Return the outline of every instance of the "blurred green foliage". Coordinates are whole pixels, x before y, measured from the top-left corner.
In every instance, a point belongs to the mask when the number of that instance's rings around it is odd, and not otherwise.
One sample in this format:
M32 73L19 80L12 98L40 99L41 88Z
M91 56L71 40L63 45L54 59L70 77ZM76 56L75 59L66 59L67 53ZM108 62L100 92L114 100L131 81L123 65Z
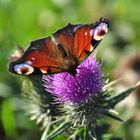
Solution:
M35 123L29 121L29 117L25 116L24 105L22 101L20 93L21 91L21 76L14 76L9 73L7 69L8 63L9 63L8 58L12 52L16 49L16 45L18 44L26 48L30 41L50 35L58 29L61 28L69 22L73 23L91 23L97 20L102 16L106 17L110 19L112 23L112 27L109 33L98 47L98 52L97 57L104 58L104 64L103 66L104 72L111 73L112 69L116 67L121 57L131 52L140 52L140 17L139 19L140 12L139 8L140 0L84 0L86 1L78 0L40 0L36 1L32 0L0 0L0 140L27 140L31 139L38 140L40 137L41 133ZM125 124L121 124L113 121L111 133L115 136L124 137L128 140L139 140L140 136L139 132L140 130L140 118L136 121L130 118Z

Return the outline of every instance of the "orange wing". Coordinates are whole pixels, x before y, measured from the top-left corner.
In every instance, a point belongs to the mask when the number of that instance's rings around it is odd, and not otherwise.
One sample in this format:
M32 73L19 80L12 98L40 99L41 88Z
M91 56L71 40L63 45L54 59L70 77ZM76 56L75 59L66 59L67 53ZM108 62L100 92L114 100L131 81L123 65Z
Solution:
M75 31L74 38L74 49L73 53L76 54L79 62L80 63L91 54L103 38L108 31L110 25L110 21L108 19L102 18L99 20L94 24L88 25L84 25L80 27Z
M85 27L80 27L80 28L76 30L74 37L74 48L73 53L76 54L77 57L79 61L83 60L85 58L93 51L93 47L91 43L92 42L93 34L93 29L89 26L83 26Z
M74 33L77 28L81 26L80 24L76 25L73 25L69 23L68 25L61 29L60 29L53 34L55 40L57 44L62 44L60 45L64 48L63 49L66 53L68 56L71 52L73 55L74 43Z
M28 75L28 71L32 69L34 69L31 74L33 73L37 74L42 73L57 73L63 71L64 64L63 59L62 53L58 53L60 52L58 47L56 47L55 43L52 41L50 37L48 37L46 38L41 39L34 41L32 41L29 47L25 52L24 54L19 60L15 62L11 62L9 70L14 73L19 74ZM26 72L25 74L25 70L26 68ZM22 71L23 69L23 73Z
M67 55L71 60L71 56L77 59L78 62L79 58L81 59L87 57L87 52L92 49L91 43L92 37L90 34L91 28L91 26L89 25L83 25L79 24L77 25L73 25L69 23L67 26L59 30L53 34L54 37L57 43L61 44L63 48L67 54Z
M51 74L66 71L70 73L77 71L75 70L77 66L77 65L90 55L102 39L107 31L109 27L109 23L107 19L101 18L96 24L86 25L77 24L77 25L68 24L68 25L61 29L60 29L53 34L54 38L54 40L53 40L49 37L33 41L31 43L29 47L25 52L23 56L18 60L10 63L9 70L13 73L24 75L35 74L46 73Z
M106 19L102 18L94 24L86 25L79 24L77 25L68 24L67 26L59 30L53 34L54 37L57 43L61 45L63 49L67 56L67 58L70 62L72 57L78 61L78 63L80 63L92 53L102 39L106 33L109 27L110 22Z

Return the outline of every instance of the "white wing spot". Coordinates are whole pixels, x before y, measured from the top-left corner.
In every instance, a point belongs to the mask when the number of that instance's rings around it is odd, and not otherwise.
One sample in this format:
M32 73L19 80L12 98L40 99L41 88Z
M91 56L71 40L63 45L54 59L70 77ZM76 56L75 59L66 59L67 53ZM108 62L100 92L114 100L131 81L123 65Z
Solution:
M33 63L30 61L26 61L27 64L30 65Z
M85 37L87 34L87 32L85 32Z
M93 36L93 32L94 32L92 28L90 31L90 36Z
M48 72L44 70L41 70L41 72L45 74L46 73Z
M93 46L91 44L90 48L90 52L94 51L93 50Z
M35 58L33 57L30 59L35 60Z

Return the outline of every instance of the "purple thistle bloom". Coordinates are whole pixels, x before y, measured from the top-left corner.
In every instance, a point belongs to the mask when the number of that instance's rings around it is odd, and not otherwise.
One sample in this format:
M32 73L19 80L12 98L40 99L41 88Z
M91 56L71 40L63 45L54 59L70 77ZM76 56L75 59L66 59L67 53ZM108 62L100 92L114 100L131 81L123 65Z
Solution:
M59 103L63 103L68 102L70 103L77 104L87 101L88 99L96 94L102 90L103 84L102 74L101 72L100 65L96 60L95 56L92 56L87 59L82 63L78 66L76 75L75 76L75 77L66 72L52 75L54 76L46 75L43 78L44 84L46 91L48 91L53 95L54 95Z

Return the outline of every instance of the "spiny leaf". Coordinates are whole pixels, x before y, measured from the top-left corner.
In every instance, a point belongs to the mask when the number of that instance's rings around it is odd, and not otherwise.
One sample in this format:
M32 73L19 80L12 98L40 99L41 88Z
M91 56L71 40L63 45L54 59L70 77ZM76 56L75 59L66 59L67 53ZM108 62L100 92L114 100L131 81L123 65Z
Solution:
M33 85L30 80L27 79L23 81L22 88L22 95L26 102L31 103L35 103L33 102L39 103L40 101L39 102L39 97L37 96L39 96L36 92L33 87Z
M42 130L43 129L46 128L51 122L52 121L48 118L51 118L51 113L50 115L51 108L49 103L46 97L45 99L44 99L42 94L39 94L39 89L38 92L34 89L34 86L32 82L30 81L32 80L27 79L23 81L22 91L22 95L26 103L25 106L26 104L26 110L27 114L31 116L31 120L36 120L36 123L40 125ZM45 95L44 96L45 98Z
M85 127L79 127L73 135L73 139L76 139L85 140Z
M119 117L108 112L106 112L103 114L109 117L118 121L123 122L123 120Z
M84 131L85 128L83 127L79 127L76 131L76 135L78 135L83 131Z
M45 140L48 133L50 126L50 122L47 126L46 124L46 127L41 137L41 140ZM48 121L51 121L51 117L50 120Z
M37 93L42 94L46 93L45 89L43 87L42 79L42 75L36 75L32 76L29 76L29 78L33 84L34 85L34 89L35 89Z
M118 95L106 101L109 103L108 106L110 108L114 108L115 104L116 105L123 100L125 99L123 98L125 98L135 90L139 85L140 84L136 84L135 86L129 88Z
M70 123L66 122L63 123L53 131L48 135L46 137L44 140L50 140L59 135L65 131L66 131L66 128L67 130L70 126Z

